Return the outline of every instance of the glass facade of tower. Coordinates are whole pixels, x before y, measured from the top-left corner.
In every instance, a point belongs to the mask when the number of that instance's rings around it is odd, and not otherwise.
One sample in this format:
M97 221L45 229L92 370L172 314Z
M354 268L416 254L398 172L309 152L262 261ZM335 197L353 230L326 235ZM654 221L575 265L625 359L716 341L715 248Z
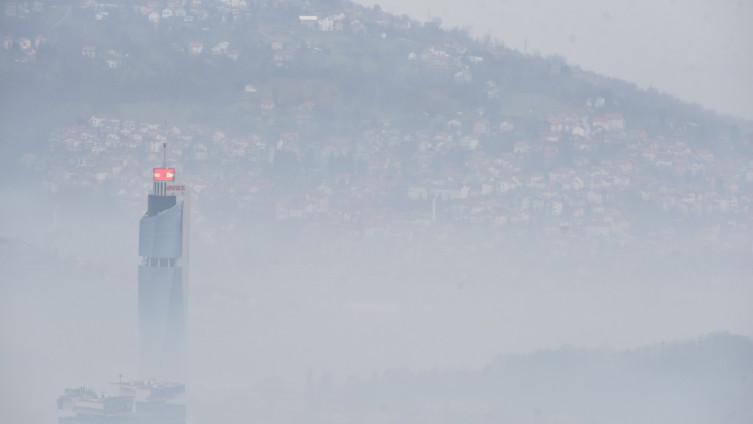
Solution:
M185 381L185 341L186 277L184 270L186 265L184 229L186 224L184 218L185 209L183 200L172 194L168 194L166 183L155 179L154 193L149 195L147 211L141 219L139 227L139 255L141 259L138 272L138 306L141 368L143 377L169 381Z

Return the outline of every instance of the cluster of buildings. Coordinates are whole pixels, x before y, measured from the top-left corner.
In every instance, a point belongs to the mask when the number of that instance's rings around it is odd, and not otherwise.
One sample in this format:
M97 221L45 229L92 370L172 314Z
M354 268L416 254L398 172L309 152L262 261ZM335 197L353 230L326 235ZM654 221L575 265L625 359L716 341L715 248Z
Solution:
M461 38L438 35L426 42L390 44L392 56L382 58L407 75L420 75L471 97L462 111L429 113L430 106L419 102L409 117L390 109L363 122L331 123L340 117L330 108L348 94L313 80L289 78L278 83L249 74L247 81L238 81L231 101L242 105L244 132L236 128L140 122L111 116L93 116L85 123L61 129L52 134L45 159L29 154L21 158L28 166L47 169L50 191L98 188L123 200L136 202L146 188L144 162L158 163L162 143L169 142L171 159L190 177L192 189L201 196L205 187L214 187L206 196L232 196L242 213L285 221L322 222L377 229L398 223L414 228L435 228L441 224L486 226L504 231L530 231L629 240L648 222L661 222L662 231L671 238L675 227L708 228L708 234L749 233L753 164L716 146L730 145L727 139L696 143L683 130L646 132L610 100L596 95L579 105L559 105L551 111L536 111L521 98L522 111L499 110L509 90L491 74L502 50L475 49ZM103 23L124 12L148 28L167 28L184 36L159 46L197 60L246 61L246 49L261 46L260 60L270 60L275 75L302 57L300 67L320 59L336 70L338 57L328 42L332 33L367 34L373 44L415 29L413 20L358 6L304 5L281 2L170 0L121 4L90 0L80 4L89 20ZM79 46L81 58L114 71L127 69L135 56L92 38ZM10 31L2 36L4 50L33 52L46 42L44 36ZM21 20L55 7L51 3L11 1L5 4L5 15ZM220 27L256 28L253 43L243 44L228 31L210 31ZM539 60L548 76L563 72L559 64ZM368 61L342 65L368 68ZM339 125L348 130L329 131ZM412 120L408 126L396 119ZM532 129L531 115L538 121Z
M252 2L244 0L169 0L126 3L86 0L71 6L48 1L21 1L11 0L5 3L3 12L7 20L20 25L0 29L3 51L17 62L34 62L39 47L48 41L49 28L36 25L51 19L57 19L56 27L64 23L87 26L93 35L76 40L81 57L106 69L120 69L128 60L130 53L110 44L95 33L113 22L121 21L124 16L152 30L185 30L186 41L169 46L171 51L195 58L225 58L237 61L242 52L237 39L214 37L210 30L222 27L236 21L242 21L245 28L263 28L268 39L267 44L278 66L286 66L301 48L289 40L289 30L358 34L368 32L363 9L356 7L346 10L320 14L305 14L306 7L317 10L315 6L295 4L288 5L284 2ZM385 38L390 30L403 31L411 28L413 22L405 16L378 20L377 34Z
M99 424L125 423L142 424L182 424L186 422L185 411L185 388L184 384L158 382L146 380L142 381L121 381L111 383L111 389L106 392L100 392L90 387L79 387L65 389L63 394L57 398L57 405L59 413L58 422L62 424L78 424L82 423Z
M271 139L258 134L234 135L217 129L189 128L92 116L87 123L58 131L51 139L47 165L49 190L56 192L80 188L100 190L127 201L138 201L148 184L143 163L159 163L163 143L169 142L171 161L181 168L199 197L211 185L209 196L231 196L239 206L239 214L271 217L279 221L298 221L376 227L397 223L422 229L441 224L478 225L513 231L543 230L548 232L630 240L645 223L661 218L663 232L697 224L718 232L721 227L748 232L753 201L753 164L669 137L654 137L629 129L621 115L596 111L591 114L551 116L548 129L536 139L517 135L515 119L496 121L481 116L452 118L435 130L406 133L385 123L376 128L366 128L351 138L312 139L297 131L283 132ZM27 157L30 167L40 161Z

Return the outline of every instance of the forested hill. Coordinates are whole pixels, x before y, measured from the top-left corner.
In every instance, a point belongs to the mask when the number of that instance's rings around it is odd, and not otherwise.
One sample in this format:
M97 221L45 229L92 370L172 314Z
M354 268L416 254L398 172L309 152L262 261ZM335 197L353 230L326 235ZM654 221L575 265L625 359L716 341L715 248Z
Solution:
M697 340L662 344L625 352L602 350L565 349L521 355L504 355L482 370L472 372L462 371L388 372L370 379L352 381L334 389L323 380L314 382L311 392L321 410L334 409L334 400L347 399L345 403L360 405L359 415L387 417L396 422L429 422L436 420L487 422L556 422L567 423L600 422L620 423L660 421L670 423L708 423L712 422L747 423L753 418L752 396L753 380L753 343L748 338L726 334L713 334ZM347 410L343 414L356 414Z
M684 130L693 139L705 140L709 136L736 130L700 108L683 104L669 97L636 89L630 84L593 75L570 66L558 58L526 56L489 41L475 41L462 31L445 31L436 23L421 24L408 18L338 0L300 1L141 1L127 2L63 1L6 2L2 18L3 46L0 58L3 92L58 100L62 105L81 102L102 105L124 102L149 102L153 107L212 124L220 122L246 128L254 124L266 101L288 111L309 104L314 116L324 122L345 126L388 119L396 125L423 128L446 116L483 114L490 117L515 117L534 130L553 114L586 113L588 104L595 105L604 113L622 112L629 126L654 133ZM256 90L251 96L245 88L250 85Z
M749 241L753 186L753 133L747 124L627 83L585 72L556 58L524 55L491 40L476 40L462 32L342 1L183 0L115 2L85 1L5 1L0 24L0 89L4 94L0 106L0 155L6 180L40 181L50 193L70 193L81 189L137 203L148 188L149 167L159 160L161 144L169 141L172 162L195 188L205 198L232 198L241 216L262 219L327 222L369 228L399 223L420 227L432 224L472 224L525 232L532 230L629 240L648 227L649 233L672 239L687 226L705 240L723 240L726 233Z

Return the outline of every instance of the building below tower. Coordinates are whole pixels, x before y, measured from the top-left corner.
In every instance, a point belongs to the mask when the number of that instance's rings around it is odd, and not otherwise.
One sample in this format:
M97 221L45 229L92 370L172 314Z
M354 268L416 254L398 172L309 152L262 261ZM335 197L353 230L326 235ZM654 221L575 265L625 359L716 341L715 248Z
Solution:
M57 401L58 411L58 424L184 424L186 419L185 392L185 385L178 383L160 383L148 381L120 381L112 384L112 389L110 393L100 393L92 389L84 387L66 389Z

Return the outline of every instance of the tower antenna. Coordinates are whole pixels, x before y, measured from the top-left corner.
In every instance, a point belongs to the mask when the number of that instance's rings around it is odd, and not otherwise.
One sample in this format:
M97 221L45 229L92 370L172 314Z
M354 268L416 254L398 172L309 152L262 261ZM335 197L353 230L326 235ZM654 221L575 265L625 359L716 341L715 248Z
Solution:
M167 142L163 142L163 165L162 163L163 168L166 168L167 166L167 162L166 164L167 158Z

